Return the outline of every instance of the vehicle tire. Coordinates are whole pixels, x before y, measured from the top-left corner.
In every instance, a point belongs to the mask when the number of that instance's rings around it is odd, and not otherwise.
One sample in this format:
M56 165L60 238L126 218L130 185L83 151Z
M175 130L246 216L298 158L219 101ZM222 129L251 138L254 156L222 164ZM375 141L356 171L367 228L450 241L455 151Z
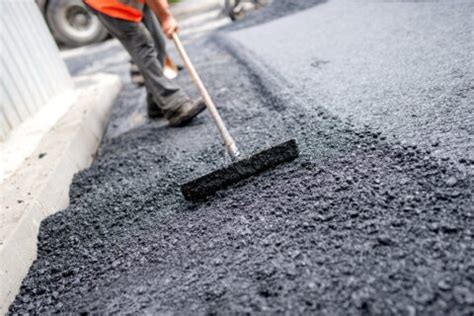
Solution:
M102 25L97 17L88 10L81 0L50 0L46 10L46 18L51 31L57 42L69 47L76 47L88 44L102 41L107 37L108 33L106 29Z

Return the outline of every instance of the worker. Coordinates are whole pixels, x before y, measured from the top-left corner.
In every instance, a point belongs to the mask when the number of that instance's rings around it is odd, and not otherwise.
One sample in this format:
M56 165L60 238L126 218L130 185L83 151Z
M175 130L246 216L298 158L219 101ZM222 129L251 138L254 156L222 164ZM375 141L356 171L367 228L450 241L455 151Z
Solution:
M166 44L165 37L156 16L149 7L150 6L144 5L142 22L149 32L152 37L157 53L157 57L162 67L164 77L165 77L171 80L176 78L180 69L171 59L166 52ZM155 118L160 118L164 117L164 114L154 100L152 93L147 88L146 98L148 117ZM133 59L130 61L131 69L130 73L132 82L140 86L145 85L145 80L138 67Z
M92 10L110 33L119 40L137 65L144 78L147 90L152 94L156 107L148 106L148 115L155 118L158 111L168 120L170 126L176 127L184 126L205 109L205 104L201 99L193 100L175 83L163 76L163 68L158 56L162 56L164 52L158 52L150 32L143 22L144 8L147 4L160 21L161 29L169 39L174 32L178 32L178 23L170 11L168 0L82 0Z

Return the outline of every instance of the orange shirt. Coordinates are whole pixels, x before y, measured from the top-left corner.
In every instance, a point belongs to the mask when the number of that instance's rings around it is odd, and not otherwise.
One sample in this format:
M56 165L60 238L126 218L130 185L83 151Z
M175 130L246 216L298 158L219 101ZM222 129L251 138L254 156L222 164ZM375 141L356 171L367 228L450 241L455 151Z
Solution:
M91 7L99 12L112 17L124 20L135 22L140 22L142 19L142 13L145 0L84 0L85 3Z

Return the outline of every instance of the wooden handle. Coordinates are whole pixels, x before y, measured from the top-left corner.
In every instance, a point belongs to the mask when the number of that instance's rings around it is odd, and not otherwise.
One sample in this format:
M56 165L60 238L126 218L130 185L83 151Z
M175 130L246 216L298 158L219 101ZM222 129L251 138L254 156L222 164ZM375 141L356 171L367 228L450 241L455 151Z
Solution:
M239 155L237 147L234 140L228 131L219 113L208 92L195 69L184 48L177 34L178 33L173 33L172 38L181 57L184 63L187 70L192 78L198 89L206 105L209 112L219 131L221 138L225 145L227 151L232 159L237 159Z

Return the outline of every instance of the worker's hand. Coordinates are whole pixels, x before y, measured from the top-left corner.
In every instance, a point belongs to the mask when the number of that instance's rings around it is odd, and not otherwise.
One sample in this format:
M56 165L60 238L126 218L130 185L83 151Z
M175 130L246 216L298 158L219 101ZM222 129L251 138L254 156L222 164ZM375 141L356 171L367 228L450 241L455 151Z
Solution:
M168 15L168 16L162 19L161 22L162 29L164 34L169 38L171 38L173 33L178 31L179 27L177 22L173 15Z

